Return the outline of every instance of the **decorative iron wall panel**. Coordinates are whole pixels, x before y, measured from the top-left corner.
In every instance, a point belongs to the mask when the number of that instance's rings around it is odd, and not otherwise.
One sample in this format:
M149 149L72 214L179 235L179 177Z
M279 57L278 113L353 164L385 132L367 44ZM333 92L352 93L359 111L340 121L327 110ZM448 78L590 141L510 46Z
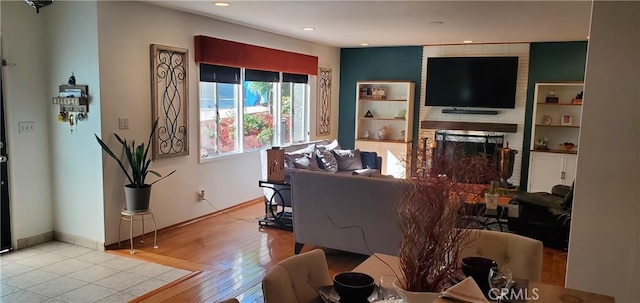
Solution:
M188 136L187 132L188 126L188 50L186 49L151 44L151 69L152 111L153 121L158 120L157 130L153 142L153 158L157 159L178 156L188 155Z
M325 136L330 135L331 95L331 89L332 71L328 68L319 68L318 79L318 95L316 111L317 112L316 123L316 136Z

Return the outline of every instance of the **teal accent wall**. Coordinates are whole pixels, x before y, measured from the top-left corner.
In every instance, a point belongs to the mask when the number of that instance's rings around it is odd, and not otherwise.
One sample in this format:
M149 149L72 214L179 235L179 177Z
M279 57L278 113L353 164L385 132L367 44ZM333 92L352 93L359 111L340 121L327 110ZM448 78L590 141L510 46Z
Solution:
M414 135L416 139L419 122L418 115L419 107L422 102L419 98L422 64L422 46L406 46L400 47L356 48L341 48L340 67L339 120L338 140L343 148L354 148L356 89L356 81L385 80L406 80L415 82L415 97Z
M527 103L525 117L524 147L529 147L531 140L531 132L533 109L535 83L540 82L555 82L578 81L584 81L587 47L587 41L581 41L577 42L555 42L531 43L530 48L530 56L527 95ZM522 166L520 184L522 190L527 189L530 152L530 148L524 148L522 155Z

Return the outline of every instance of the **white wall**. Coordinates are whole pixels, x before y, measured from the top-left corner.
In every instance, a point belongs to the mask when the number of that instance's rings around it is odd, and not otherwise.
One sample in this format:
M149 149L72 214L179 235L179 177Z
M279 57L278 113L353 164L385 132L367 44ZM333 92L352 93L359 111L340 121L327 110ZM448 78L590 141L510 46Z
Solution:
M159 228L185 221L213 212L213 208L205 202L196 202L196 192L204 189L209 200L219 209L224 208L259 197L262 193L257 184L261 175L259 153L255 152L198 164L198 67L194 61L194 35L203 35L268 47L319 56L319 65L333 69L333 130L337 129L339 50L303 41L186 13L177 12L145 3L105 1L98 3L98 26L102 123L102 138L115 148L114 132L131 139L146 140L150 131L151 115L149 44L158 44L189 49L189 140L190 155L155 161L151 166L162 174L177 168L174 175L154 185L151 203ZM119 210L123 205L123 193L124 177L112 159L104 162L104 195L106 243L114 243L117 239L117 229L119 218ZM118 117L128 117L130 129L122 131L118 130ZM312 105L315 109L315 80L312 86ZM310 133L315 135L315 127ZM310 124L315 126L315 119Z
M53 225L50 176L51 172L49 164L49 115L52 105L47 76L47 64L44 25L44 14L48 13L44 8L39 15L22 1L1 1L2 57L16 65L3 67L5 86L5 108L9 163L10 201L13 247L17 249L17 241L53 231ZM35 122L35 128L32 133L18 134L18 122L31 121Z
M590 37L587 56L586 73L579 156L569 248L567 275L567 287L615 296L616 302L623 303L640 302L640 225L638 220L640 213L640 86L640 2L635 1L623 2L595 1L593 6Z
M89 112L85 120L76 122L72 132L68 122L57 122L56 117L60 107L49 103L47 107L48 128L50 129L51 147L52 186L54 229L57 232L95 241L101 247L104 242L104 228L101 150L95 139L94 134L100 134L101 123L100 96L100 82L98 69L97 4L91 1L58 1L42 10L40 17L46 20L45 40L49 80L47 94L54 97L58 92L58 86L66 83L73 71L77 85L89 85ZM82 243L89 247L91 243ZM76 238L72 243L78 243Z
M511 184L519 185L522 160L522 155L524 135L524 123L529 65L529 43L521 43L517 44L485 44L459 45L425 46L423 53L421 91L420 100L424 100L426 91L426 76L428 57L476 56L519 56L515 109L498 109L498 115L445 114L441 112L445 107L421 105L419 114L420 120L443 121L497 123L504 123L517 124L517 133L504 133L505 141L509 143L509 147L518 151L515 157L512 177L508 180ZM426 137L433 139L435 130L426 130L420 129L419 134L420 139ZM458 133L474 133L467 131L454 131Z

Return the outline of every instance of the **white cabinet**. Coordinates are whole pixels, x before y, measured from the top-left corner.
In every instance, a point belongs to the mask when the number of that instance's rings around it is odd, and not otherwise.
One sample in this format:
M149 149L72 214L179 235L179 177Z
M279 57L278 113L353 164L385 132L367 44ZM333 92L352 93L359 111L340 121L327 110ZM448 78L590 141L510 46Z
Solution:
M409 173L410 163L407 157L408 153L407 153L411 148L411 143L395 142L384 142L361 140L359 140L354 143L356 148L363 151L370 151L375 152L381 157L382 161L381 173L387 175L392 175L396 178L405 178Z
M358 81L356 87L355 146L359 149L365 151L374 151L381 157L383 162L381 172L392 175L397 178L405 178L410 170L410 166L408 162L413 133L414 98L415 84L409 81ZM381 129L386 129L382 137L379 133Z
M527 192L550 192L552 187L559 184L570 185L575 180L577 164L577 155L573 154L544 152L531 152L528 185Z

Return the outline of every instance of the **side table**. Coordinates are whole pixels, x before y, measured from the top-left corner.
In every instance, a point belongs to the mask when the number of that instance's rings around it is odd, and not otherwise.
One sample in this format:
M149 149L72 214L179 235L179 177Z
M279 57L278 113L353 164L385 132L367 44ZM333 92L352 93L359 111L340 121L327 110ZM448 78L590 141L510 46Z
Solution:
M133 239L133 222L136 221L136 217L140 217L138 219L142 221L142 238L140 243L144 243L145 234L144 229L144 216L150 215L153 223L154 229L154 248L158 248L157 241L157 228L154 215L151 209L144 211L136 212L132 212L125 209L121 209L120 219L118 233L118 243L120 247L120 233L122 221L129 221L130 223L129 233L130 239L130 254L135 254Z
M485 202L477 202L475 203L469 203L465 204L465 219L479 224L479 228L490 230L492 225L498 225L501 232L504 231L504 226L508 226L508 219L510 216L509 207L506 205L499 205L495 208L487 208Z
M292 212L286 210L287 205L277 203L277 201L274 201L276 197L280 198L280 202L285 200L283 195L290 195L291 191L291 184L285 181L281 182L264 180L259 180L258 185L262 188L267 188L273 190L273 193L267 201L265 198L265 214L264 218L259 220L259 226L265 226L288 230L293 230ZM278 208L281 206L280 211Z

